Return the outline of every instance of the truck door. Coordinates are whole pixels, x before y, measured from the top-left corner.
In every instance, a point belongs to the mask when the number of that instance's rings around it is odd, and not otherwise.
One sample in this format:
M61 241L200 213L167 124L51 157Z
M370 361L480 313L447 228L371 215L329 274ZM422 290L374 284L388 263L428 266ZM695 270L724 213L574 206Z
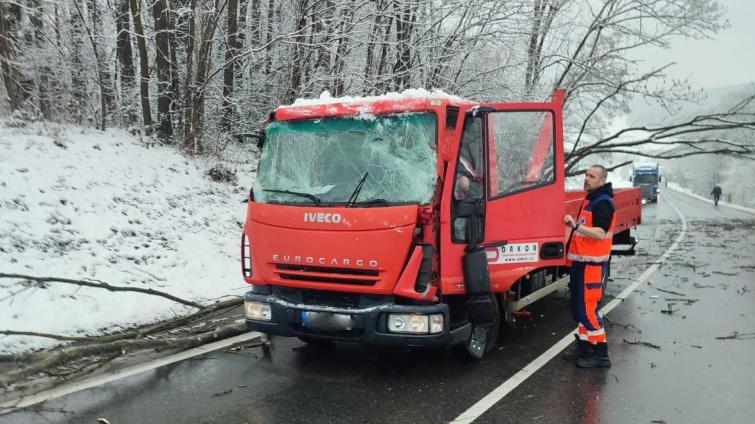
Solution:
M492 289L496 291L507 290L516 280L530 271L541 266L558 265L562 257L565 237L564 214L564 181L562 116L563 92L557 91L552 102L545 103L491 104L482 106L485 124L484 134L487 182L483 245L487 253Z

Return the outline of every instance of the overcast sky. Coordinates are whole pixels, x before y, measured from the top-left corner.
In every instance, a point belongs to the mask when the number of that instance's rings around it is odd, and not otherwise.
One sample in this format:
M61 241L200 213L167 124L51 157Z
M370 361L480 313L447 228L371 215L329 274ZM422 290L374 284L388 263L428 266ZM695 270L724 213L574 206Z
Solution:
M648 65L660 65L671 62L678 63L666 73L672 78L689 78L695 87L704 88L711 88L728 85L755 82L755 54L752 50L755 46L755 0L717 0L727 9L726 16L730 23L730 28L723 30L712 40L678 40L672 44L671 49L667 50L656 48L642 52L642 57L646 60Z

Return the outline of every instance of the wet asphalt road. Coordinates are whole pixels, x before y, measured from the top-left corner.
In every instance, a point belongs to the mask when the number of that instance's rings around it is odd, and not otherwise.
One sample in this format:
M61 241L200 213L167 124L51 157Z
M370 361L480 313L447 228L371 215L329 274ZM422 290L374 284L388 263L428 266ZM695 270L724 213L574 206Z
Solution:
M607 316L612 369L580 370L557 357L477 419L475 423L750 423L755 415L755 295L755 216L710 204L667 190L658 204L644 206L637 256L615 258L607 296L615 296L646 269L672 242L681 231L681 221L668 202L672 202L687 219L687 234L675 253L639 289ZM531 306L532 317L509 328L503 346L480 363L470 363L447 351L391 349L369 349L363 346L344 344L323 348L309 346L295 339L275 338L269 356L256 347L236 353L216 352L51 401L19 413L0 416L0 423L96 423L101 416L113 423L441 423L451 421L575 328L569 317L567 293L558 292Z

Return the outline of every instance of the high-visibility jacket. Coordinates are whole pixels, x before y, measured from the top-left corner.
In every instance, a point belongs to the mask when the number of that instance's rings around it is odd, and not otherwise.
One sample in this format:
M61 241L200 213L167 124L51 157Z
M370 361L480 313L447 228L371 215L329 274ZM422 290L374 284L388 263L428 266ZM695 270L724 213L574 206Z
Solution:
M600 239L589 238L581 235L577 232L573 234L567 257L570 261L577 262L597 263L608 262L611 253L613 234L616 221L616 215L614 212L609 229L604 238ZM595 205L602 201L609 201L615 212L615 208L611 198L608 194L602 193L593 198L584 200L577 221L578 224L586 226L593 227L593 221L592 210Z

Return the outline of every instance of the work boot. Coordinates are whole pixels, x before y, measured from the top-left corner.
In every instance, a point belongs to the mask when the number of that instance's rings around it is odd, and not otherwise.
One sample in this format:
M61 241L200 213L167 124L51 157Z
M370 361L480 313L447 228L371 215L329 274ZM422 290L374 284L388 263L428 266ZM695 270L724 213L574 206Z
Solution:
M589 357L592 352L592 346L588 341L582 340L575 334L575 338L577 342L576 345L564 351L561 356L563 360L571 361Z
M581 358L577 360L576 366L580 368L598 368L602 367L611 368L611 362L607 350L607 343L597 343L593 348L591 354L585 358Z

